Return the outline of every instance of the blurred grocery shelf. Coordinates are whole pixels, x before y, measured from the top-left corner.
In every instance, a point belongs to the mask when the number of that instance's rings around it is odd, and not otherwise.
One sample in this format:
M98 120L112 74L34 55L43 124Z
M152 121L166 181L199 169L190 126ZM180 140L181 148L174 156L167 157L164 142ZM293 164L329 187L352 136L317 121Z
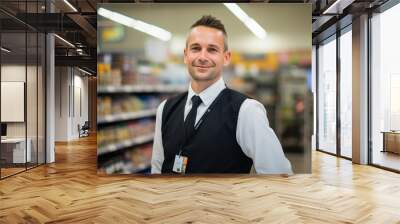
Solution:
M159 84L157 85L133 85L111 86L100 86L98 89L98 94L107 93L149 93L158 92L167 93L182 92L186 91L188 87L185 85L167 85Z
M157 109L150 109L146 110L143 110L141 111L124 113L108 115L101 117L99 117L97 123L100 124L106 124L116 122L124 121L142 118L155 116L157 111Z
M109 144L105 146L100 147L99 146L97 151L98 155L103 155L109 153L118 151L126 148L135 146L136 145L143 144L148 142L153 141L154 135L154 133L150 133L152 134L149 134L133 138L133 139L121 141L121 142Z

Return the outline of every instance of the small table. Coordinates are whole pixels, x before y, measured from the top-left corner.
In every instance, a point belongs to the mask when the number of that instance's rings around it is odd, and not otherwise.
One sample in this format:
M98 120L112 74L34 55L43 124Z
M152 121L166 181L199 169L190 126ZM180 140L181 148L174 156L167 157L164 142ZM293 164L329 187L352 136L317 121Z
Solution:
M26 138L8 138L4 139L1 139L1 157L6 160L6 163L20 163L31 162L31 145L32 143L30 138L24 139ZM27 145L26 155L25 152L25 139L28 144Z
M380 133L383 133L383 148L382 152L390 152L398 154L400 154L400 131L384 131Z

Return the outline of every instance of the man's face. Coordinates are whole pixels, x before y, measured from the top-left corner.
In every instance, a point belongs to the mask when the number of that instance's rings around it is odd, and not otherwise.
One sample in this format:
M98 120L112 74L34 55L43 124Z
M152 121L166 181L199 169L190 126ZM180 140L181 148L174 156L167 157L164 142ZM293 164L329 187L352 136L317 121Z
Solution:
M190 74L193 79L197 81L209 81L219 79L222 73L223 66L228 65L230 61L230 56L231 56L229 51L224 51L224 36L223 32L217 29L212 28L204 26L197 26L191 30L188 36L187 41L186 47L184 51L184 62L187 66Z

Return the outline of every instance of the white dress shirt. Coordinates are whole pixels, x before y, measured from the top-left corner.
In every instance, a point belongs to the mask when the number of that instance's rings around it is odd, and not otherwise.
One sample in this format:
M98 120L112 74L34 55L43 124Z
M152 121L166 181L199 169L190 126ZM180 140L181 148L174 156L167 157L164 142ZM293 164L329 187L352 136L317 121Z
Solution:
M263 105L259 102L253 99L246 99L242 104L239 111L236 134L236 139L244 154L253 160L253 165L257 174L293 174L290 162L285 156L281 145L273 130L269 126L266 111ZM155 134L154 140L151 165L151 173L156 174L160 173L164 159L164 152L161 129L162 125L162 116L163 110L166 100L158 106L156 117ZM222 78L198 94L202 101L197 110L196 124L206 110L219 94L226 86ZM189 84L188 96L186 101L183 120L185 119L192 106L191 97L196 94Z

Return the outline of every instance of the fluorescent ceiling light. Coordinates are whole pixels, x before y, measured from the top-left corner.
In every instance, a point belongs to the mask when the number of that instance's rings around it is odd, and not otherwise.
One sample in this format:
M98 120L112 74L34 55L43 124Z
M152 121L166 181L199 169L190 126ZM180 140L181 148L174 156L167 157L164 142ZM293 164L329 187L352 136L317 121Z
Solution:
M79 70L84 73L89 75L93 75L87 71L82 69L78 67L78 71Z
M12 51L6 48L2 47L1 47L1 50L7 53L10 53Z
M132 18L119 13L108 10L103 8L99 8L98 13L100 15L104 17L113 21L140 31L157 38L163 41L167 41L171 39L172 35L169 31L166 30L156 26L146 23L142 21L138 20Z
M252 33L260 39L265 39L267 34L265 30L252 18L247 15L236 3L223 3L237 18L243 22Z
M75 48L75 45L74 45L65 39L60 36L56 34L53 35L55 36L62 41L68 45L74 48Z
M63 0L73 11L78 12L78 10L69 2L67 1L69 0Z

